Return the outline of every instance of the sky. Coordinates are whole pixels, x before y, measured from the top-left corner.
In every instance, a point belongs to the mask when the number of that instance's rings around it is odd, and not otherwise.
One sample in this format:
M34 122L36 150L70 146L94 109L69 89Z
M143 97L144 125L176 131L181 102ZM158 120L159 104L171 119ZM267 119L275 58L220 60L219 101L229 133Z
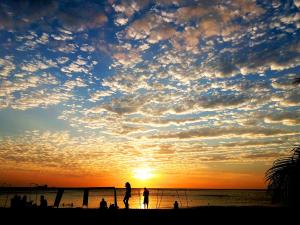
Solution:
M28 186L32 184L47 184L51 186L110 186L123 187L127 180L135 187L234 188L266 188L264 174L276 158L289 154L293 146L299 143L300 125L300 86L292 83L299 76L300 62L300 0L201 0L197 1L181 0L110 0L106 1L94 0L55 1L47 0L0 0L0 185Z

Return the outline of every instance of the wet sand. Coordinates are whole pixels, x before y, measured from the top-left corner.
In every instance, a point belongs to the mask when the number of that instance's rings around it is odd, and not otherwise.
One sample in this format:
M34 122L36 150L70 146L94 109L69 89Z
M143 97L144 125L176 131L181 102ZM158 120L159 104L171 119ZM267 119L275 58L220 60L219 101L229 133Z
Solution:
M273 223L282 223L286 224L293 221L298 214L299 210L280 207L219 207L210 206L206 207L199 207L195 208L172 210L174 209L151 209L147 210L135 209L128 209L130 210L121 209L113 211L109 210L74 208L70 208L58 209L54 208L44 209L17 209L1 208L0 211L1 220L7 222L4 224L50 224L54 225L63 224L77 225L116 224L149 224L153 225L160 224L211 224L216 222L226 224L259 224L264 223L268 224Z

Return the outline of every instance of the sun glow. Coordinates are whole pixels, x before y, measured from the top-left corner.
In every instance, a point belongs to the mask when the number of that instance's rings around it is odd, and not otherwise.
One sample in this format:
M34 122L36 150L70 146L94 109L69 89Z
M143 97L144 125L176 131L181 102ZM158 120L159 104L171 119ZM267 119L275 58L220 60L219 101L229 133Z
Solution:
M140 169L135 169L134 172L134 176L136 179L143 180L147 180L153 177L155 175L152 172L152 170L148 168L138 168Z

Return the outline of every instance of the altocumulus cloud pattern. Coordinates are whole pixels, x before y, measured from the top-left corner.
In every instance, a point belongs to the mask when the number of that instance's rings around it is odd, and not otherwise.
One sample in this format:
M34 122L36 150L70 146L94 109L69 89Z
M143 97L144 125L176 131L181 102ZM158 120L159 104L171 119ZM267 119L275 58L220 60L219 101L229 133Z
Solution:
M123 176L138 162L171 175L179 175L190 171L191 176L201 179L206 176L201 171L223 171L251 177L254 166L263 177L264 170L276 157L287 154L286 150L297 141L300 133L300 87L292 83L299 74L300 48L300 0L256 0L207 0L200 1L178 0L136 1L132 0L84 1L32 1L28 0L18 1L2 0L0 7L0 169L20 173L31 171L46 171L65 175L73 173L107 176L107 166Z

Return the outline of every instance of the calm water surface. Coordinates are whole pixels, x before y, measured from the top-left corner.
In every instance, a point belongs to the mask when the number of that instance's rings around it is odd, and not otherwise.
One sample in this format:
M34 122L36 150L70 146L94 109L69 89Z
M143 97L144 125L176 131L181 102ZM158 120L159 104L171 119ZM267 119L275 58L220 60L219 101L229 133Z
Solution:
M192 189L149 189L150 193L149 202L149 208L153 209L158 208L173 208L174 201L178 201L180 208L211 205L209 206L271 206L271 202L270 197L265 190L214 190ZM56 192L55 190L45 191L34 191L31 192L27 191L19 192L0 192L0 207L10 207L10 199L16 194L23 196L23 195L27 195L27 199L39 204L40 195L44 195L48 201L48 205L53 205L55 200ZM102 190L90 190L89 195L89 201L88 208L98 208L100 200L104 197L108 204L109 205L114 203L113 189L104 189ZM82 207L83 191L66 190L63 195L60 205L60 207ZM132 196L129 202L131 208L143 208L143 189L133 188L132 191ZM121 209L124 207L123 200L125 189L117 189L117 197L118 205Z

